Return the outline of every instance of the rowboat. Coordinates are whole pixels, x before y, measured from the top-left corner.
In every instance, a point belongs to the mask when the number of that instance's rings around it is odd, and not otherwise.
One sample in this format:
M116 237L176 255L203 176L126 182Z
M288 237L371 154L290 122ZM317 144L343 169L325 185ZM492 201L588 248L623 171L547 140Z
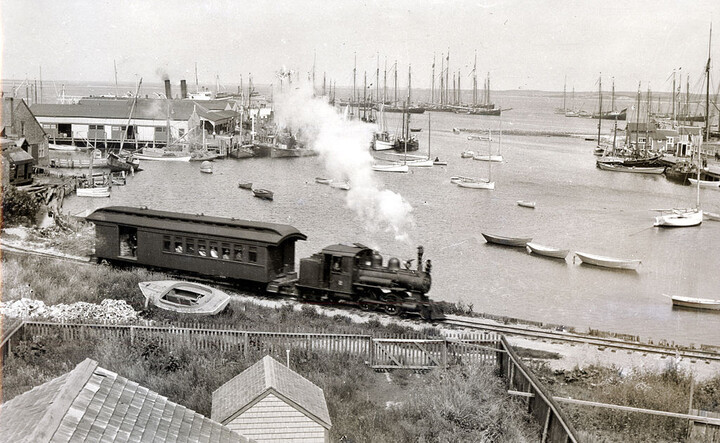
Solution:
M239 188L244 189L251 190L252 188L252 182L240 182L238 185Z
M477 154L473 156L474 161L475 160L482 161L499 162L503 162L503 158L502 155L495 154L489 155L491 154Z
M495 182L485 181L479 180L477 181L462 181L456 184L460 187L475 189L495 190Z
M200 168L200 171L204 173L213 173L213 167L211 162L207 161L203 161Z
M75 190L78 197L86 197L101 198L110 197L110 188L107 186L97 186L93 187L89 187L85 188L79 187Z
M431 167L435 164L432 160L428 159L420 159L416 160L409 160L405 163L410 167Z
M707 219L708 220L716 221L720 221L720 214L709 212L703 211L703 220Z
M440 166L445 166L448 164L447 161L442 161L437 158L433 161L433 165Z
M462 182L475 182L478 180L477 179L469 177L461 176L452 176L449 181L453 184L458 184Z
M146 309L150 303L157 308L183 313L203 315L214 315L224 310L231 300L229 295L219 290L203 284L171 280L155 281L140 282L139 287L145 298Z
M636 270L642 260L634 259L627 259L615 258L579 252L575 252L575 255L584 263L597 266L618 269Z
M536 203L534 202L532 202L520 200L518 202L517 200L517 205L522 207L531 208L535 209Z
M273 192L269 190L257 188L256 189L252 189L254 196L262 199L269 200L273 200Z
M382 172L390 172L405 173L409 172L409 168L407 164L395 164L377 165L377 164L372 166L373 171Z
M673 306L676 306L688 308L702 309L713 310L720 310L720 300L706 299L702 298L698 298L679 296L671 296Z
M315 180L316 183L323 184L330 184L332 180L328 178L318 177L316 177Z
M664 166L656 167L649 167L629 166L613 163L597 161L597 167L602 170L611 171L634 173L649 174L662 174L666 168Z
M341 181L333 180L329 183L330 187L339 189L344 190L350 190L350 186L349 182L345 181Z
M464 151L460 154L461 158L473 158L475 154L474 151Z
M693 178L688 178L691 184L695 185L699 185L700 187L707 188L716 189L720 189L720 181L700 180Z
M526 244L526 248L529 253L534 253L538 255L554 258L564 259L569 254L569 250L550 247L541 245L536 243L529 242Z
M499 244L499 245L519 247L525 247L527 243L531 242L533 238L517 237L506 237L483 233L482 235L488 243Z

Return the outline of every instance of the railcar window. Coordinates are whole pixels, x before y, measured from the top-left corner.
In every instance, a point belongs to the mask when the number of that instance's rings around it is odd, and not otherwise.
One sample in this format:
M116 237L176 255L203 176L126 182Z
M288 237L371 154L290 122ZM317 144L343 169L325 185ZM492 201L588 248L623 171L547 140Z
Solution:
M249 247L248 254L248 260L249 262L256 263L257 261L257 248L255 247Z
M213 242L210 242L210 256L213 258L218 258L218 248L217 243Z
M198 255L203 256L207 256L207 253L205 244L198 243Z
M243 247L240 245L234 245L234 260L237 261L242 261L243 259Z
M229 260L230 258L230 245L226 244L223 244L222 247L222 259L225 260Z
M184 249L183 246L183 242L181 238L176 238L174 241L174 249L176 253L182 253Z
M171 241L170 236L164 236L163 239L163 251L170 251L171 249Z
M186 239L186 253L189 255L193 255L195 252L195 240L193 239Z

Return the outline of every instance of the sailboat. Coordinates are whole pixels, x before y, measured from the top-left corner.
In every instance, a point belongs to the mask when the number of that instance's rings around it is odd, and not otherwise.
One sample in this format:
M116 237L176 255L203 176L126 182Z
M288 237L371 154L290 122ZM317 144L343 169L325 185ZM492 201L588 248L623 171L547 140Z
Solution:
M379 108L379 112L380 126L379 131L375 133L372 146L374 151L378 151L389 150L394 149L395 145L395 137L390 135L387 129L387 123L385 114L384 109L384 104L380 104Z
M140 87L142 83L142 78L140 78L133 100L129 114L127 124L123 129L121 126L121 138L118 153L108 152L107 162L112 172L128 172L132 174L140 170L139 166L140 162L137 158L130 154L123 154L123 148L124 142L131 123L133 112L137 103L137 100Z
M473 156L474 160L494 162L503 162L503 157L500 152L502 137L502 120L500 123L500 135L498 141L498 150L496 154L491 154L491 145L492 139L489 134L488 141L489 147L487 155L478 153Z
M488 176L487 180L479 179L481 180L468 181L462 180L457 183L459 187L478 189L495 190L495 184L492 180L491 171L492 173L492 161L488 163ZM490 156L491 144L490 138L488 141L488 156Z
M407 165L410 167L433 167L434 163L430 156L430 116L428 113L428 153L426 158L421 158L413 160L406 160Z
M404 155L402 163L395 162L387 164L376 164L372 165L372 170L379 172L392 172L405 173L409 172L409 167L407 163L408 138L405 137L401 140L396 140L396 143L400 142L404 142ZM405 120L404 122L403 122L405 127ZM417 140L414 141L417 143Z
M697 142L697 160L698 164L697 169L696 196L696 208L684 209L661 210L662 213L655 218L654 226L659 227L686 227L697 226L701 224L703 220L703 212L700 208L700 159L703 136L699 135ZM711 53L711 44L712 28L710 28L710 41L708 51L708 58L706 66L706 119L709 114L709 89L710 75ZM706 136L709 136L709 121L706 121Z

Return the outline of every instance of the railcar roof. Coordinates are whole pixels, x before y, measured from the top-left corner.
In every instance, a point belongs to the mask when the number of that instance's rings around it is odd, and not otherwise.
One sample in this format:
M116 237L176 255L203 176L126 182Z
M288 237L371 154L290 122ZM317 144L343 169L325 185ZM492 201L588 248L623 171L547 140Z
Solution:
M321 251L325 254L329 254L347 256L354 256L363 251L372 249L358 243L353 244L337 244L328 246Z
M190 214L122 206L111 206L97 209L85 219L94 222L103 222L122 225L161 229L171 232L181 232L257 241L269 244L277 245L288 239L306 240L307 237L291 225L252 221L223 217L208 216L201 214Z

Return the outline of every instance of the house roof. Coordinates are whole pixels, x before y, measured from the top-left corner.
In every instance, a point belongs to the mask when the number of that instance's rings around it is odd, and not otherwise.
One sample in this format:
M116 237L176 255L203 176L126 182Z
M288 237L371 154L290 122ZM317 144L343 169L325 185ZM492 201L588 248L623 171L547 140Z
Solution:
M12 162L16 164L25 163L34 161L33 157L27 152L18 146L14 140L2 140L0 143L2 151L2 155L7 158Z
M209 107L220 107L218 112L229 112L224 110L228 101L222 101L222 105L207 104L203 101L183 100L148 99L138 99L134 109L132 108L133 98L121 99L85 98L74 104L33 104L31 110L36 117L100 118L123 119L128 120L132 109L132 119L149 120L168 120L166 119L185 121L189 119L195 108L211 113ZM233 116L238 115L233 112Z
M117 206L112 206L97 209L85 219L89 221L122 224L132 226L162 229L168 231L189 232L207 235L215 235L223 237L247 239L269 244L278 245L288 239L306 240L307 237L292 226L283 224L241 220L232 218L208 216L200 214L188 214L140 208Z
M101 441L126 442L149 441L178 442L248 442L249 440L226 427L117 374L102 368L94 360L86 359L69 372L18 396L2 405L0 425L0 442L29 442L33 443Z
M211 417L218 422L227 423L271 392L279 397L320 424L328 430L331 426L331 422L325 398L322 389L300 375L269 356L265 357L214 391L212 395L212 410Z

